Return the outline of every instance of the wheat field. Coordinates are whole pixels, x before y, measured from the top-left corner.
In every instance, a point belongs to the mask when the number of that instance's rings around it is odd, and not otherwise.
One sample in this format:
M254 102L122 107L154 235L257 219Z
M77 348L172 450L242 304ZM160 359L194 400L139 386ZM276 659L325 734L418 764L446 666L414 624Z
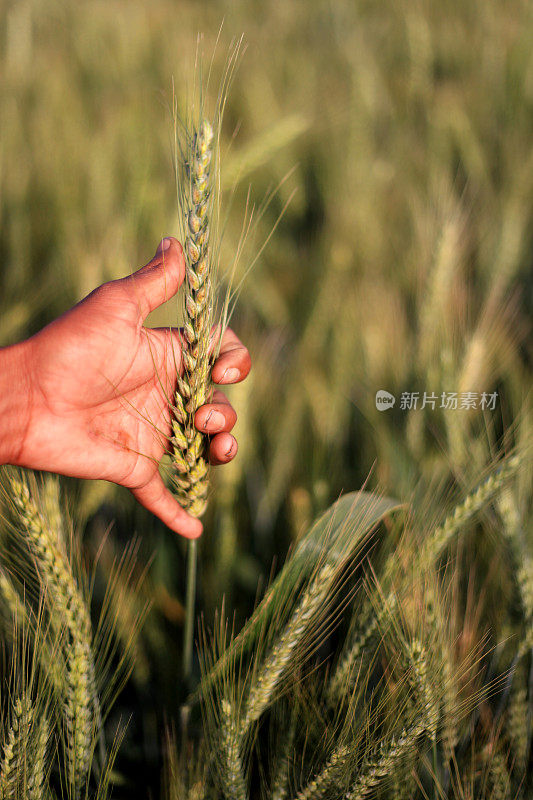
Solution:
M200 81L213 114L231 49L244 37L220 127L217 197L220 203L219 289L239 286L231 324L252 353L251 377L227 392L237 412L238 457L230 465L210 470L203 538L199 540L192 675L182 670L187 608L188 547L115 484L30 474L3 466L0 493L0 577L1 675L0 798L164 798L168 800L475 799L530 798L533 791L533 592L531 346L533 191L533 11L526 0L430 0L235 2L0 0L0 347L27 338L105 281L126 275L146 261L159 239L185 231L184 207L176 202L173 103L186 110ZM175 299L151 314L148 324L160 327L186 321ZM251 216L244 256L234 261Z

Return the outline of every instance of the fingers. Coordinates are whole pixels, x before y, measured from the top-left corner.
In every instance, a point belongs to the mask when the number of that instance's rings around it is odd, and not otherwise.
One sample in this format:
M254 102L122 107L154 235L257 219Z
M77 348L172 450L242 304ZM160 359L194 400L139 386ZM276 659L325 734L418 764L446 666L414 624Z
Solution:
M211 464L216 465L226 464L234 458L238 449L237 441L230 433L224 432L214 436L211 440L209 447L209 459Z
M122 279L119 283L134 295L138 301L140 313L143 320L152 311L170 298L175 295L185 276L185 267L182 246L174 237L166 237L160 242L155 255L151 261L129 277Z
M237 416L235 411L222 391L216 390L213 394L212 402L204 405L199 408L195 415L195 426L200 432L210 434L215 434L223 431L227 432L231 431L236 422Z
M219 355L212 369L212 378L215 383L222 384L229 384L236 383L244 379L248 374L251 368L251 359L248 351L231 329L227 328L223 336Z
M203 528L202 523L185 512L170 491L166 488L160 475L157 472L145 486L131 490L135 498L148 510L160 518L165 525L175 532L189 539L195 539L201 535Z
M230 462L235 456L238 449L237 441L229 432L234 426L237 419L237 414L222 391L218 390L213 393L213 401L203 406L195 413L195 425L199 431L213 435L209 444L209 462L214 465L220 465Z

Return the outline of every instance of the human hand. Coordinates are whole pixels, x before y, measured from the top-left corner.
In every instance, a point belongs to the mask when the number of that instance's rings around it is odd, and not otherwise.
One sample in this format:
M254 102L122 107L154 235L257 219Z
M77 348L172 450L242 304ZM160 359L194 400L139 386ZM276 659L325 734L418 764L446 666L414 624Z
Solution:
M174 295L183 281L185 270L182 248L177 240L168 237L159 246L154 259L131 276L104 284L79 303L26 342L25 359L30 394L28 419L18 452L10 463L87 479L105 479L129 488L140 503L156 515L171 529L188 538L195 538L202 533L202 523L185 512L163 482L157 467L167 448L171 429L169 403L175 390L178 370L182 370L178 330L148 329L142 325L148 313ZM221 390L215 390L212 402L199 408L195 416L195 425L200 431L211 435L209 457L212 464L222 464L231 460L237 452L237 442L230 433L236 421L236 413ZM251 363L248 351L229 328L223 336L219 356L212 369L212 380L218 384L239 382L249 373Z

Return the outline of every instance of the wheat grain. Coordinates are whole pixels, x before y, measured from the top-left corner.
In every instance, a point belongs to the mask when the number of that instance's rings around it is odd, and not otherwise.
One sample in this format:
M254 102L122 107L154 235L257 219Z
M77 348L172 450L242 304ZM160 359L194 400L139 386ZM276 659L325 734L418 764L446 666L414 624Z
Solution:
M524 620L525 635L519 647L520 656L524 655L533 648L533 560L527 549L527 545L524 539L521 517L519 512L518 504L510 487L499 494L498 507L503 523L503 532L510 549L512 556L514 573Z
M86 606L81 597L69 564L52 530L33 499L25 480L12 477L11 482L14 503L25 533L37 562L37 566L44 586L50 597L59 616L65 617L61 622L69 628L78 630L86 639L91 640L91 622Z

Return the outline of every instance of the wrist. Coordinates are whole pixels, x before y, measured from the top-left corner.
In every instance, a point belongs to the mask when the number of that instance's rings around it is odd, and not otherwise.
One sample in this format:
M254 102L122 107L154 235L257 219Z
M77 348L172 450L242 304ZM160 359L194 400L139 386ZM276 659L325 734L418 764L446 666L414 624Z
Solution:
M10 464L24 466L21 460L31 419L32 397L31 362L31 347L28 340L8 347L0 348L0 464Z

